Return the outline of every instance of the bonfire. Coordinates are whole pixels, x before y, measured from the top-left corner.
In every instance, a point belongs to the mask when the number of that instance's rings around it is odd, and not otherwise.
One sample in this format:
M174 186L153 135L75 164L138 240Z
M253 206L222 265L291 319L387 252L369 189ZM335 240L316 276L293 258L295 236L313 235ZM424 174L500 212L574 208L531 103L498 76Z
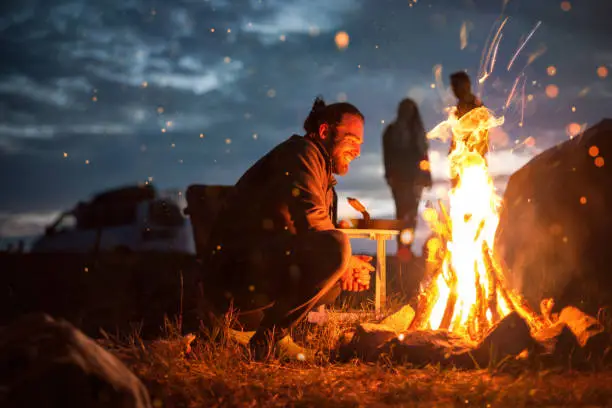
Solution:
M500 197L496 193L486 160L478 151L478 147L485 143L489 129L503 124L503 117L497 118L484 106L473 110L458 120L452 108L448 119L437 126L428 134L428 138L446 140L451 136L455 142L453 150L449 153L450 175L455 182L449 193L449 209L439 200L438 208L428 207L423 215L436 235L428 243L428 253L426 278L420 295L415 318L411 325L411 330L432 329L445 329L465 336L473 341L480 341L491 327L514 310L536 331L543 326L545 318L534 313L520 295L512 291L506 286L504 265L495 252L494 238L499 220Z

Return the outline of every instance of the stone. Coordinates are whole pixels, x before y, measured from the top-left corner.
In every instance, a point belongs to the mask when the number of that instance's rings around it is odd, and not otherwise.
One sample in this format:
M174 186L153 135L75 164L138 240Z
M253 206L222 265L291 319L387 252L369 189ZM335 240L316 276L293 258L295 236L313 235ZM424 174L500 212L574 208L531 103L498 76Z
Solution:
M553 297L558 311L569 305L577 305L587 313L595 314L600 306L612 304L612 283L608 271L612 261L612 252L607 248L612 239L612 143L612 119L605 119L587 130L582 134L544 151L510 176L505 190L499 224L495 240L497 252L508 266L508 280L512 287L524 295L530 304L538 304L542 298Z
M22 317L0 331L0 406L23 407L97 407L150 408L151 404L149 394L142 382L118 359L65 320L56 320L44 314L33 314Z
M474 352L475 359L481 367L487 366L498 363L508 357L515 357L525 350L534 349L535 343L531 335L529 326L525 320L516 312L511 312L491 328L477 348Z
M379 348L389 340L397 336L397 333L391 328L384 325L373 323L362 323L357 326L356 330L352 334L345 336L345 340L341 342L341 347L339 351L341 361L347 361L355 357L358 357L365 361L376 361L380 354Z
M381 321L381 324L387 326L393 330L398 333L406 331L409 327L415 316L415 312L413 308L409 305L404 305L401 309L394 313L388 316Z
M602 360L607 349L610 345L610 334L606 332L604 327L596 318L585 313L575 307L570 306L563 309L559 316L559 321L567 325L568 327L576 337L578 343L582 349L586 360L593 361L598 361Z
M471 355L474 345L462 336L445 330L418 330L401 333L387 342L379 348L379 354L387 356L391 361L406 364L406 363L418 366L424 366L430 364L439 364L442 366L452 366L460 368L475 368L474 360Z

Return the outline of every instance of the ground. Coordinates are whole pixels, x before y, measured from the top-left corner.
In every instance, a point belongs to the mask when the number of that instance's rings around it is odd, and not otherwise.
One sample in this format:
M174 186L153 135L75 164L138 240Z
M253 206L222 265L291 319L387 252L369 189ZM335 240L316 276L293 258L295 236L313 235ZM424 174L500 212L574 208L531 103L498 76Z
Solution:
M359 406L475 406L483 407L562 406L612 406L612 370L598 371L575 371L570 368L547 370L510 366L468 371L427 366L419 368L393 365L383 361L376 364L367 364L357 361L342 364L332 362L330 330L315 328L309 335L309 343L318 344L323 353L313 362L290 361L274 358L264 363L252 361L244 347L232 339L223 329L195 340L189 352L184 338L171 335L166 339L146 343L133 339L127 343L111 339L102 342L123 360L146 384L156 407L253 406L261 407L314 406L354 407Z

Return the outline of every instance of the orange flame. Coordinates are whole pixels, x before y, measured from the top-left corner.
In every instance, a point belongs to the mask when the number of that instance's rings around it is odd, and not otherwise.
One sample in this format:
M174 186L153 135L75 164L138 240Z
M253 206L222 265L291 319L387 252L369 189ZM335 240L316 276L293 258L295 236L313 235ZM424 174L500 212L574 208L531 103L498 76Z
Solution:
M498 210L501 201L495 190L484 155L488 149L488 130L503 124L504 117L496 118L486 107L478 107L458 120L454 108L450 110L449 118L441 123L428 134L428 138L448 139L452 137L454 147L449 155L451 177L455 182L449 194L450 209L447 215L442 207L442 215L438 217L430 210L425 217L439 237L432 244L438 254L443 240L442 263L433 279L431 290L426 295L432 304L423 312L428 315L421 319L423 327L440 328L468 334L475 339L500 318L519 307L520 299L507 291L503 285L503 278L493 264L493 258L490 249L494 248L494 238L499 220Z

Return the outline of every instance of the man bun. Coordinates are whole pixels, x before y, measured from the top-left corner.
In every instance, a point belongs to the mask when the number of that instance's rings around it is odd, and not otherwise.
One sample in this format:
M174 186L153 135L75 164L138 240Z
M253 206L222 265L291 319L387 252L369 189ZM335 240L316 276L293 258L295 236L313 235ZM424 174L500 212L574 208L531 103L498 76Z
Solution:
M364 121L364 115L352 104L344 102L327 105L322 96L317 96L312 106L308 116L304 122L303 127L307 135L308 134L317 133L321 125L325 123L330 126L334 126L340 123L344 114L352 114L358 116Z

